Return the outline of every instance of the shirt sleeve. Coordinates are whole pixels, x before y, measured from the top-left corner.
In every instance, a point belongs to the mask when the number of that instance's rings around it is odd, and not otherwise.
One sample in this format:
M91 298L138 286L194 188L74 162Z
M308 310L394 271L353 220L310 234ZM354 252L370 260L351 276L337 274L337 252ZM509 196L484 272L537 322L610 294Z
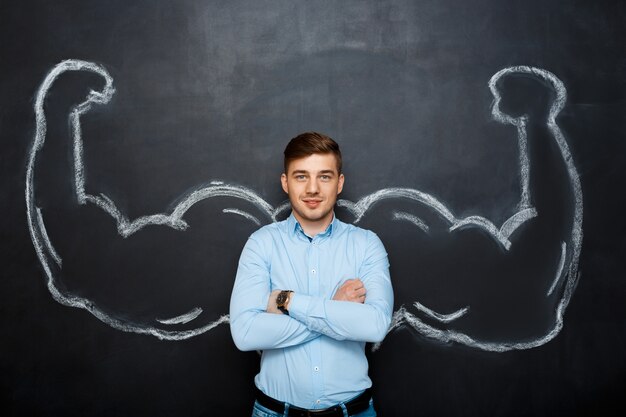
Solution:
M271 290L269 258L264 254L264 245L253 235L248 240L243 250L239 261L237 274L230 302L230 328L235 345L242 351L284 348L304 343L322 335L310 330L302 323L287 315L266 313L266 309Z
M391 320L393 305L393 292L389 272L389 264L387 254L381 241L373 232L367 232L367 244L363 263L360 269L358 278L362 280L367 291L366 299L364 304L353 302L331 300L299 293L293 293L289 305L289 312L291 316L303 324L310 330L318 332L337 340L348 340L377 343L383 340L388 331Z

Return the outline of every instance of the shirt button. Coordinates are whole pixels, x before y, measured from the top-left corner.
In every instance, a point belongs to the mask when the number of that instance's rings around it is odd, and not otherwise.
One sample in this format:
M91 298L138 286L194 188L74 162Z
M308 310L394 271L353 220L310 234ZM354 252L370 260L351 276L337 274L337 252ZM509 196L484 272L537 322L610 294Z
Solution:
M316 400L316 403L319 404L321 403L321 400L317 399L319 400Z
M318 372L319 371L319 367L317 366L315 366L314 369L315 372Z
M312 269L311 272L314 276L316 274L316 270L314 269Z

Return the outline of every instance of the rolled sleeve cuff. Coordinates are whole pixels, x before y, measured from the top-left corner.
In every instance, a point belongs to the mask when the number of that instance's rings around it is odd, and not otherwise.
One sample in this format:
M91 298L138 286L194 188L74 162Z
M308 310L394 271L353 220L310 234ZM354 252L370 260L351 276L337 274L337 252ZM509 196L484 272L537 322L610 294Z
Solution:
M289 312L290 316L310 327L311 322L310 318L326 318L325 310L323 300L318 297L314 297L304 294L293 293L289 305Z

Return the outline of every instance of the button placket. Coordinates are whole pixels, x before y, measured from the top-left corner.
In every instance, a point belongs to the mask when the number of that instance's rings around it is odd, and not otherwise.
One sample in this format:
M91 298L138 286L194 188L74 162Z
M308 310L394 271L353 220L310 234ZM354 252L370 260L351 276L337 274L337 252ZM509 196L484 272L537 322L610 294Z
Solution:
M307 267L309 282L310 295L315 296L320 296L320 282L319 278L320 248L318 244L318 239L314 239L309 246L309 254ZM320 365L322 362L321 344L320 339L316 339L311 345L311 374L313 386L312 396L319 398L323 395L324 387L322 373ZM320 404L321 400L318 399L315 403Z

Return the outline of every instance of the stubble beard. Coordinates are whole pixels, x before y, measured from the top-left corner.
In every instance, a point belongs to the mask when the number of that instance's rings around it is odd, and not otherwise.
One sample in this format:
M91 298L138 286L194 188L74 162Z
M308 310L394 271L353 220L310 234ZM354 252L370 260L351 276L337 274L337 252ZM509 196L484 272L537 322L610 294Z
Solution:
M334 204L328 208L323 211L317 212L317 209L309 209L308 213L306 207L302 207L299 205L305 205L305 203L300 200L298 200L295 205L293 201L291 203L292 209L297 216L302 220L309 222L316 222L321 221L327 219L332 212L334 208Z

